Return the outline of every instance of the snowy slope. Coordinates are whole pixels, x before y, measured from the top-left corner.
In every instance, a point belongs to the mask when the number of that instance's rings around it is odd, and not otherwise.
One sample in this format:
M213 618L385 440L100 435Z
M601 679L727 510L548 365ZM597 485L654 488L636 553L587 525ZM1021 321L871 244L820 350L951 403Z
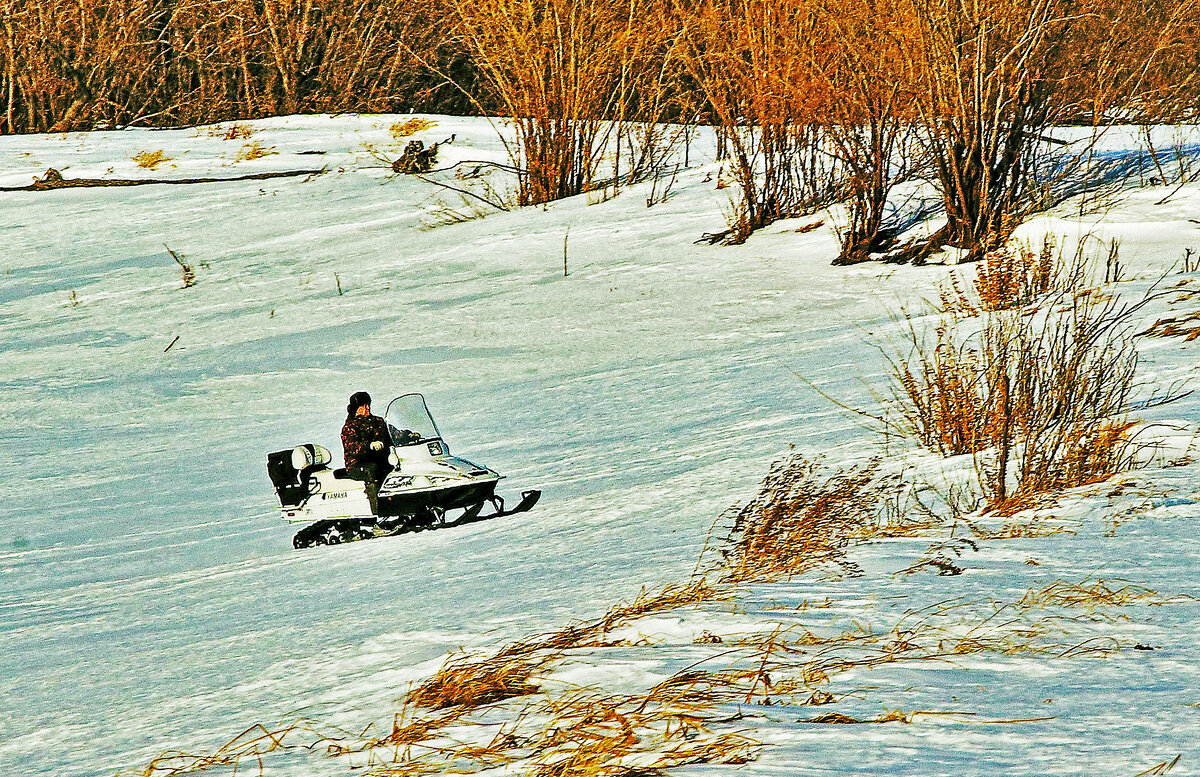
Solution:
M837 242L829 225L802 235L784 221L737 248L693 245L700 233L720 227L727 195L705 179L713 164L682 172L675 198L647 209L645 187L431 228L440 207L464 208L453 193L389 174L368 151L389 144L390 117L295 117L255 122L253 140L277 153L252 161L234 161L243 144L200 129L0 138L0 185L23 185L52 165L69 177L222 175L328 166L319 178L0 194L0 435L6 505L0 525L0 772L92 776L140 766L166 748L213 749L249 725L301 715L361 725L389 714L408 683L430 673L450 648L493 644L604 611L614 600L690 574L710 524L726 506L751 494L771 459L790 444L847 458L872 446L873 437L806 387L796 372L853 405L873 402L864 382L884 370L872 342L893 330L892 313L930 296L949 268L829 267ZM1178 752L1198 753L1197 609L1181 600L1130 616L1161 651L1026 672L1020 660L988 664L995 683L965 687L981 717L1035 718L1044 698L1062 698L1074 713L1033 731L947 723L904 729L794 727L795 714L762 719L763 736L778 745L746 769L795 773L1134 773ZM312 441L335 450L346 396L362 388L379 398L421 390L454 451L505 472L507 489L544 488L542 503L526 517L419 536L294 552L265 474L265 452ZM1124 578L1168 595L1199 594L1195 465L1139 473L1146 509L1110 537L1103 516L1143 504L1080 498L1067 512L1079 533L988 545L960 578L892 577L928 544L884 543L861 550L867 576L841 581L806 579L746 592L749 621L758 601L835 597L840 618L892 620L907 609L958 596L980 603L1059 579ZM1200 240L1200 189L1191 186L1160 207L1168 187L1133 188L1105 214L1062 208L1024 231L1120 236L1134 297ZM455 135L441 161L504 157L486 121L438 117L427 142ZM1196 343L1143 340L1146 373L1163 385L1196 372ZM682 644L728 617L712 607L673 627ZM1200 420L1192 398L1152 412L1187 426ZM904 705L945 710L953 668L940 686ZM197 286L185 290L164 243L196 265ZM862 681L905 694L918 683L900 671ZM301 758L286 773L346 773L337 763ZM136 168L134 154L162 149L171 160L152 173ZM1129 132L1106 140L1115 153L1135 145Z

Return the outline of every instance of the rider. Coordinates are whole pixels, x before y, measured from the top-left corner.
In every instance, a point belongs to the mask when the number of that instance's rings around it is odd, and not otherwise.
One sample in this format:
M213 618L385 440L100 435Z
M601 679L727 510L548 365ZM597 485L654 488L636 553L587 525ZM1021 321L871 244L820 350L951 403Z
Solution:
M370 414L371 397L367 392L359 391L351 395L347 408L347 417L341 433L347 474L351 477L365 482L367 495L373 512L379 515L377 500L379 484L391 469L388 459L388 451L391 444L387 424L381 417Z

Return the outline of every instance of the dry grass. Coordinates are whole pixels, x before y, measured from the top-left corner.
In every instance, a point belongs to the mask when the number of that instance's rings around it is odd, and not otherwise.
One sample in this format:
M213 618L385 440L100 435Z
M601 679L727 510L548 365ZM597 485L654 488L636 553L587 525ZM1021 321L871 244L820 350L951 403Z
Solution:
M207 136L220 138L224 140L237 140L248 139L254 134L255 130L250 124L234 122L226 125L217 124L207 128L204 132Z
M495 655L501 659L530 655L538 652L624 645L629 643L609 640L606 635L612 630L640 617L656 612L681 608L719 599L729 595L726 591L716 587L702 576L682 584L669 584L658 590L642 589L632 602L615 604L602 618L589 622L574 622L554 632L537 635L503 646Z
M1136 603L1161 604L1165 601L1157 592L1147 588L1127 584L1114 587L1104 580L1096 580L1095 582L1071 583L1057 581L1041 589L1028 591L1020 602L1021 607L1038 608L1051 606L1062 607L1082 607L1091 611L1098 607L1108 607L1125 606Z
M474 708L515 697L536 693L539 688L530 682L534 674L545 667L548 659L543 658L499 656L479 661L471 661L465 653L451 655L433 677L408 693L404 698L406 703L434 709L442 709L455 707Z
M413 117L392 123L388 131L392 138L397 141L410 137L418 133L432 129L437 126L437 122L421 117Z
M462 708L477 708L515 697L537 693L538 687L530 681L569 649L623 645L628 643L606 639L608 632L635 619L656 612L702 603L719 597L723 594L702 577L688 583L668 585L657 591L643 589L633 602L616 604L603 617L591 622L570 624L557 631L539 635L502 646L493 656L473 660L465 653L453 654L437 673L405 696L405 703L433 709Z
M251 141L253 142L243 145L235 157L235 162L251 161L278 153L273 146L266 146L258 141Z
M541 668L551 656L562 657L544 646L573 644L583 635L681 601L698 602L701 588L685 586L639 597L634 603L614 607L603 620L506 646L508 657L472 662L454 656L438 674L436 699L425 706L442 706L434 713L421 712L420 689L409 694L387 733L319 737L310 749L324 744L327 756L353 756L371 777L413 777L438 774L463 774L505 768L533 777L626 777L654 775L685 764L739 764L755 758L762 745L744 732L718 729L743 717L742 705L830 705L847 696L861 697L861 690L839 695L821 688L843 675L892 664L955 663L972 654L1035 655L1048 659L1108 655L1120 648L1114 641L1094 638L1078 643L1060 640L1072 618L1057 613L1034 619L1031 612L1051 606L1092 608L1164 601L1148 589L1097 583L1059 584L1028 593L1018 604L979 606L952 600L905 614L886 632L859 625L825 637L797 627L716 643L706 660L722 659L722 669L702 669L695 663L641 693L612 695L595 688L576 688L548 695L527 682L533 671L526 667L511 684L506 680L479 681L518 661ZM255 726L209 756L166 752L143 771L143 777L171 777L216 766L261 765L263 754L293 747L284 738L308 726L295 725L274 731ZM970 715L890 709L864 721L835 710L808 719L823 724L912 723L917 716ZM471 709L515 696L493 691L513 688L531 697L507 709L501 726Z
M1005 521L999 528L991 529L972 521L964 521L973 535L981 539L989 540L1002 539L1035 538L1064 534L1075 534L1076 531L1060 523L1052 523L1048 518L1035 516L1022 520L1013 519Z
M725 594L703 578L698 578L683 584L669 584L657 591L651 591L644 588L632 602L627 604L621 603L611 608L599 622L602 631L607 632L618 626L651 613L667 610L672 610L720 598Z
M1182 754L1178 754L1172 759L1167 760L1141 772L1137 773L1136 777L1160 777L1169 773L1178 763L1181 760Z
M722 549L729 579L737 581L760 580L795 575L840 558L851 540L868 536L878 529L878 519L884 494L877 481L879 460L832 472L819 462L792 454L773 464L756 497L737 511L731 532Z
M452 709L435 716L418 716L414 705L405 701L401 710L393 716L391 729L384 735L373 737L366 737L370 729L359 736L340 739L325 738L326 753L331 756L337 756L366 751L379 748L393 748L397 754L395 760L399 760L399 752L410 748L414 745L434 739L444 729L460 720L466 712L465 708Z
M1187 315L1161 318L1144 331L1138 333L1138 336L1163 337L1183 337L1186 343L1200 338L1200 310Z
M164 163L172 161L172 157L167 156L163 150L157 150L153 151L140 151L131 158L139 167L144 169L155 170Z
M302 722L296 722L282 728L270 729L257 724L245 730L209 755L198 755L177 751L168 751L154 759L141 771L141 777L171 777L198 772L219 766L232 766L236 772L244 761L252 761L257 764L260 775L263 770L262 755L297 746L287 744L288 738L299 732L312 733L311 726Z
M979 265L970 292L963 289L959 274L955 273L939 288L940 311L961 316L974 316L986 312L1015 309L1028 305L1049 294L1074 292L1084 287L1092 259L1087 252L1088 240L1081 240L1071 258L1065 258L1053 235L1046 234L1038 251L1030 244L1007 245L988 253ZM1109 261L1115 261L1120 245L1114 241L1108 245Z
M427 721L398 716L392 735L329 749L330 754L370 753L376 763L385 762L370 774L380 777L442 773L467 773L525 761L523 773L537 777L581 777L585 775L610 775L653 774L659 770L692 763L742 763L754 757L759 743L739 732L713 733L711 713L717 704L743 696L747 677L758 677L756 671L712 673L685 670L642 694L608 695L586 687L555 697L540 696L526 703L483 745L465 744L444 727L448 724L467 724L457 714Z

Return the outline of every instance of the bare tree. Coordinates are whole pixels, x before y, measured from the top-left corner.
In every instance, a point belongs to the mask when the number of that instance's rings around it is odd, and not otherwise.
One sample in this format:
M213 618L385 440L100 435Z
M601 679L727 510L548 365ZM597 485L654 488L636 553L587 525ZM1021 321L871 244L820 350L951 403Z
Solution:
M754 231L778 219L809 213L832 198L839 185L821 145L824 134L819 113L827 98L816 72L812 49L816 40L818 7L815 0L675 0L679 15L684 18L687 44L685 66L704 99L736 181L738 194L726 236L727 242L741 243Z
M914 96L936 167L948 224L930 242L930 249L947 244L967 249L969 259L978 259L1003 242L1040 199L1037 172L1052 142L1047 133L1059 124L1085 116L1099 127L1111 121L1113 109L1134 110L1142 100L1164 97L1146 91L1175 31L1195 8L1195 0L1162 0L1148 4L1095 0L911 0L908 16L918 33L908 53L914 69ZM1132 46L1089 45L1108 30Z
M894 186L905 181L918 171L912 104L912 75L909 61L903 55L913 30L901 13L901 3L894 0L822 0L818 37L828 43L817 53L816 66L825 82L824 91L831 96L823 110L827 141L844 169L850 221L841 234L842 251L833 264L850 264L867 260L870 253L883 251L893 244L897 229L886 223L889 194Z

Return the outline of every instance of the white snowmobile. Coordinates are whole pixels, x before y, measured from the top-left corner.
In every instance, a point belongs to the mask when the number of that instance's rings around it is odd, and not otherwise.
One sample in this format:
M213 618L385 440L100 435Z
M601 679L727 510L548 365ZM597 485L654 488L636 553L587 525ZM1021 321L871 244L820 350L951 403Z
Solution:
M396 398L388 406L384 416L393 442L388 459L392 467L378 488L377 500L378 512L373 511L364 481L351 478L345 469L330 469L331 453L321 445L307 444L268 454L268 472L280 501L282 518L288 522L309 524L293 537L293 546L301 548L459 525L524 512L535 506L542 492L535 490L524 491L520 502L509 510L494 489L503 476L495 471L451 455L421 395L413 392ZM489 502L494 511L483 515L483 509ZM450 519L449 511L463 511Z

